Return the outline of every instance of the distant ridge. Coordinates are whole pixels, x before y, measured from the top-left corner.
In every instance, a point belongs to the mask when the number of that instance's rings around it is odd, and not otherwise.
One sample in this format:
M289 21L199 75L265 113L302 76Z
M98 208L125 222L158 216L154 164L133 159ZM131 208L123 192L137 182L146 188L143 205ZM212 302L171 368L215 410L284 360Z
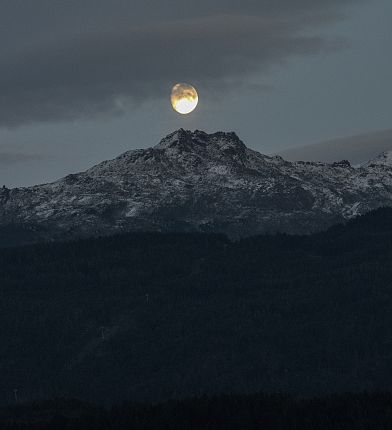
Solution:
M332 162L347 159L354 165L362 164L375 157L380 153L392 150L392 129L382 131L334 139L319 143L291 148L281 151L277 154L290 161L309 161Z

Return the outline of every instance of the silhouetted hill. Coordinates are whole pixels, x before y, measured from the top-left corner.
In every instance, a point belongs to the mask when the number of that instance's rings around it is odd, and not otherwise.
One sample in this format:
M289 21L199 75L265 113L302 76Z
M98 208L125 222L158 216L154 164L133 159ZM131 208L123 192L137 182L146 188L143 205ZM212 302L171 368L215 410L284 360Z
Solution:
M323 233L306 236L279 235L254 237L232 242L222 235L141 233L0 250L0 324L2 336L0 347L0 399L2 404L13 402L15 388L20 401L61 396L105 403L118 403L126 400L153 401L207 393L250 392L285 392L311 395L333 392L392 389L392 343L392 209L381 209Z

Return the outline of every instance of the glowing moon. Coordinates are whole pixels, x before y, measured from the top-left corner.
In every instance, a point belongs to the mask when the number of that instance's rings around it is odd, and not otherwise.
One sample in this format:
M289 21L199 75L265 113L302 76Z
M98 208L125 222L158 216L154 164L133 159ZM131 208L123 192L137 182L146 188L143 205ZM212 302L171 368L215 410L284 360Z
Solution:
M173 109L177 112L184 115L189 113L193 111L196 107L198 103L198 94L195 88L189 84L183 83L177 83L173 88L171 94L171 101Z

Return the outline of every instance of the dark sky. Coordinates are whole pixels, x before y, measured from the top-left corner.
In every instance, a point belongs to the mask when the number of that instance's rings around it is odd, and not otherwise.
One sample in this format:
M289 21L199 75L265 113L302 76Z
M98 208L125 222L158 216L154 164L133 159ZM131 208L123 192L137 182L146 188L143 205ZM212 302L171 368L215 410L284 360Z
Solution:
M388 0L206 0L191 2L176 0L68 0L0 1L0 182L10 186L28 185L55 179L65 174L83 169L104 159L111 158L128 149L151 146L168 133L180 127L210 131L233 130L251 147L265 153L277 152L283 149L352 134L365 133L391 128L392 72L391 42L392 2ZM169 98L171 87L177 82L187 82L198 88L200 99L198 110L186 117L176 114L171 108Z

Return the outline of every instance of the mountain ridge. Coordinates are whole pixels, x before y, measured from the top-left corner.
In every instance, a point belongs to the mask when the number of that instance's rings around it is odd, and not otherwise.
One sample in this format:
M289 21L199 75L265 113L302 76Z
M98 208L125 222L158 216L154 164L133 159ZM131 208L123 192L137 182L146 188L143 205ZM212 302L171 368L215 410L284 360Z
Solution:
M181 129L172 132L151 148L130 150L111 160L104 161L83 172L71 174L51 183L22 188L0 189L0 226L33 226L37 231L45 229L44 239L49 240L65 237L84 237L126 231L186 231L219 232L235 238L268 232L307 233L324 229L333 224L380 207L392 205L392 164L390 155L381 156L363 166L353 167L346 160L330 164L318 162L289 162L278 156L264 155L247 147L234 132L219 132L210 134L197 130L193 131Z

